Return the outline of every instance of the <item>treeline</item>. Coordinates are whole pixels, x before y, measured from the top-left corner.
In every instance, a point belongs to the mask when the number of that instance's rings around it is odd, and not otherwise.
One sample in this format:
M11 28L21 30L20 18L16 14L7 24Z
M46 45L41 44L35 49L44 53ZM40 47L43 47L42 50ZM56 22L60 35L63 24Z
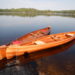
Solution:
M16 9L12 8L14 9L0 9L0 12L22 12L22 13L26 12L29 13L27 12L32 13L70 13L75 14L75 10L65 10L57 11L45 10L39 10L32 8L20 8Z
M27 16L32 17L40 15L49 16L53 16L51 15L55 16L53 15L58 16L62 16L71 17L75 17L75 10L64 10L58 11L44 10L39 10L31 8L20 8L18 9L0 9L0 15L8 15L19 16L23 16L21 17Z
M60 11L56 11L54 12L61 13L70 13L75 14L75 10L62 10Z
M39 10L31 8L21 8L17 9L0 9L0 12L14 12L21 13L19 12L24 13L51 13L53 11L47 10Z
M30 12L28 11L36 12L38 10L30 8L28 9L22 8L16 9L12 8L14 9L0 9L0 12Z

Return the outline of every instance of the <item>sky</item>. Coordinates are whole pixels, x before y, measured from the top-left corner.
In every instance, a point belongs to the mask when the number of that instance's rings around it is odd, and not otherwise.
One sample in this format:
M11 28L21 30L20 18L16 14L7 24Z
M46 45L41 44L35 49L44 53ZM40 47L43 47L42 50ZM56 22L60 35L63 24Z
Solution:
M9 8L7 9L12 8L34 8L42 10L75 10L75 0L0 0L0 8L2 9L4 9Z

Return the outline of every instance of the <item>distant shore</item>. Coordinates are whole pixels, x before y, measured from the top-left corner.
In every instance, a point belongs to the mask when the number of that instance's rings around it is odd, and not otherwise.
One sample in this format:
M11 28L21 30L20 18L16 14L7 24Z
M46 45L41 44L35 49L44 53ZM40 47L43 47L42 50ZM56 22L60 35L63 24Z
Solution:
M63 14L61 13L70 14L75 14L75 10L64 10L58 11L46 10L41 10L30 8L20 8L16 9L12 8L14 9L0 9L0 13L49 13L47 14L52 13L58 13Z
M50 16L54 15L58 16L62 16L75 17L75 10L64 10L58 11L44 10L39 10L31 8L20 8L18 9L0 9L0 15L7 15L20 16L32 16L30 17L41 15Z

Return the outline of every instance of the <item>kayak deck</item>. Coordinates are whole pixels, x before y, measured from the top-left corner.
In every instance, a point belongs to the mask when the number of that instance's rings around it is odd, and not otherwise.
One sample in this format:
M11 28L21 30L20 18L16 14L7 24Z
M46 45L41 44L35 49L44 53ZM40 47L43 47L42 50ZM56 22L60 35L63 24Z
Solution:
M64 32L66 33L61 33L55 34L44 36L34 40L35 41L27 42L29 43L24 43L20 45L14 45L6 46L8 47L4 49L4 53L3 50L0 50L1 53L0 54L1 54L0 57L1 59L2 57L2 59L6 57L8 59L10 59L15 56L19 56L24 54L25 53L29 53L38 51L50 48L65 44L75 39L75 32Z
M64 40L72 37L73 36L67 34L72 34L72 32L68 33L69 32L65 33L62 33L49 35L42 37L39 38L34 41L26 43L20 44L23 45L32 45L39 44L36 42L41 42L43 44L56 42ZM73 32L73 34L74 34L74 33Z
M24 46L17 45L13 45L9 46L6 50L6 57L9 59L13 57L13 56L17 56L22 55L25 53L29 53L38 51L50 48L54 47L65 44L75 39L75 31L74 33L70 32L66 32L68 33L61 33L57 34L49 35L39 38L34 41L24 44L22 45Z
M15 44L20 44L18 45L29 42L40 37L47 35L50 33L51 27L47 27L42 29L41 29L31 32L20 37L13 41L8 44L8 45Z

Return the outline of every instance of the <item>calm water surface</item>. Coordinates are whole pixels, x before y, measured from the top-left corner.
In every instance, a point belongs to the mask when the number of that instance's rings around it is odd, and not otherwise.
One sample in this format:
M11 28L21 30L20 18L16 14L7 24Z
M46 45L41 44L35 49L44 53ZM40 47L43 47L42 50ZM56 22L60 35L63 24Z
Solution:
M0 61L0 62L4 64L0 64L3 65L2 70L1 68L0 75L75 75L75 43L73 40L72 42L65 46L66 45L63 45L60 47L53 49L53 51L57 50L56 54L55 52L50 53L52 52L44 52L39 55L42 55L46 53L47 56L43 55L45 56L40 56L38 60L37 58L35 60L31 61L29 61L28 59L24 59L22 60L28 60L26 62L28 63L23 62L26 64L22 65L16 66L16 65L9 68L8 67L4 68L3 67L5 67L6 63L3 63L3 61ZM49 26L53 27L52 28L52 29L51 33L53 34L54 33L58 33L70 31L75 31L75 18L70 17L54 16L42 16L26 17L12 16L0 15L0 45L5 44L25 34L35 30L39 29ZM36 52L37 57L38 57L39 52L38 55ZM62 51L62 52L59 51L63 50ZM36 54L31 54L34 55ZM20 60L19 62L21 62ZM48 54L49 53L51 54ZM34 56L33 57L34 59Z

